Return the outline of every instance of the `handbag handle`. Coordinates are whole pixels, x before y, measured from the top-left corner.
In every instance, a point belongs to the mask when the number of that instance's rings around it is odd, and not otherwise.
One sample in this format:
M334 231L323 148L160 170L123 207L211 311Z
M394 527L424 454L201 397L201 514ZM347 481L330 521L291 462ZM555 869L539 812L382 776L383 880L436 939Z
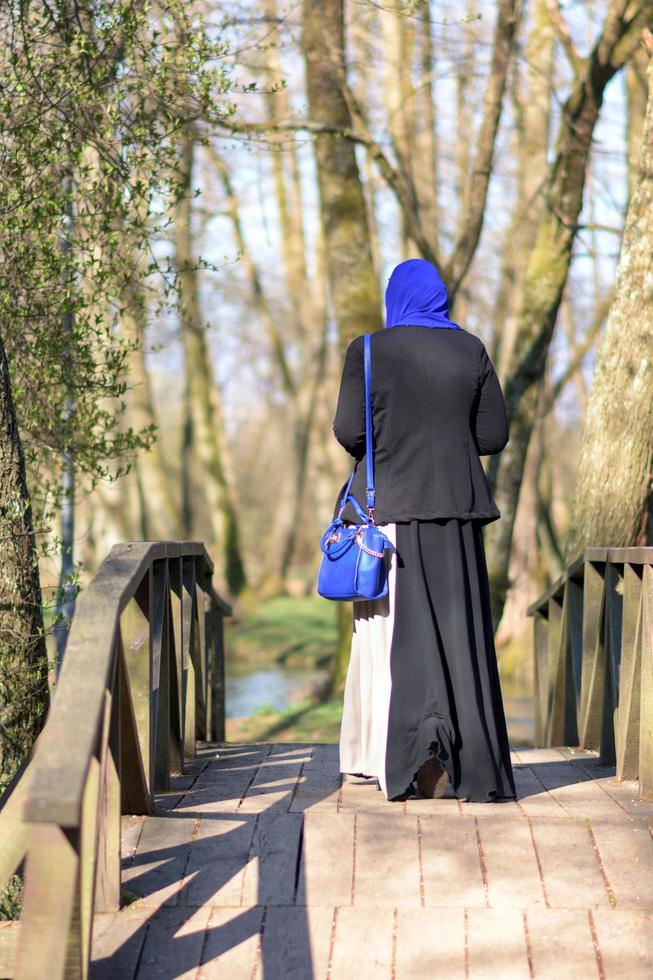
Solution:
M371 396L371 336L367 333L364 337L364 371L365 393L366 425L366 496L369 519L371 523L375 523L374 519L375 501L373 431Z

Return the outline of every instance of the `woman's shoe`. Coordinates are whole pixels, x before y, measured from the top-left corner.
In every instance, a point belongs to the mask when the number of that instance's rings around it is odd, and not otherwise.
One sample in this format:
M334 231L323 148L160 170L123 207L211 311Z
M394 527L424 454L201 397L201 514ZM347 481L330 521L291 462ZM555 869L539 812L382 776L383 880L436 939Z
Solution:
M432 757L424 763L417 772L416 777L417 788L422 797L433 799L442 797L446 791L449 782L448 775L446 771L437 757Z

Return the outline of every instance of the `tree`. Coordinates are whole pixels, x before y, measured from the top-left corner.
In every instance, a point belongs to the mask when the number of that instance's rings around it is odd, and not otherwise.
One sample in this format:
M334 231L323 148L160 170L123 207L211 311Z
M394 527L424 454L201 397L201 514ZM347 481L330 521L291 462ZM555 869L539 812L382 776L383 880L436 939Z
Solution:
M60 506L63 471L92 483L123 471L135 449L149 443L150 432L138 433L121 423L129 342L116 332L117 307L133 276L132 264L148 249L152 215L160 214L160 202L175 195L175 180L170 165L173 134L183 119L229 111L221 99L227 84L219 63L225 49L194 23L192 6L173 0L123 2L119 0L11 0L0 7L0 30L6 43L0 51L0 113L3 119L0 183L3 207L0 219L0 322L2 326L2 398L0 404L3 490L7 493L0 544L3 607L0 616L0 678L11 680L16 659L34 675L25 689L18 683L3 687L2 780L7 779L41 720L30 716L47 701L39 685L45 675L35 525L44 544L57 552L61 544L51 535L56 503ZM179 22L193 41L181 53L170 41ZM72 505L75 486L66 487L67 502ZM5 723L15 711L15 734Z
M48 669L41 601L41 594L30 499L27 486L24 458L14 409L8 363L0 333L0 691L0 795L28 753L41 727L44 712L48 704Z
M571 519L566 541L566 559L571 562L587 546L632 546L646 540L647 501L650 495L653 457L653 293L651 278L651 256L653 252L653 69L648 65L649 95L635 180L626 219L613 300L597 356L586 417ZM648 49L653 53L653 34L645 33Z
M176 209L173 228L175 263L177 269L184 362L192 426L192 448L201 466L204 489L212 521L215 542L224 560L223 569L224 579L231 594L237 596L246 585L246 574L240 546L238 520L228 459L220 395L213 375L206 333L206 325L202 320L199 297L198 268L193 251L192 221L193 167L197 137L191 125L183 132L179 171L181 192Z
M606 86L633 54L645 19L653 10L652 2L633 4L626 0L612 0L598 39L587 57L580 58L555 4L557 23L574 72L574 84L562 110L555 152L544 186L544 207L538 223L536 239L526 266L505 389L506 402L510 421L510 441L500 456L492 458L488 475L502 519L487 528L486 547L495 626L500 620L509 584L508 573L513 531L527 451L537 412L538 391L572 259L594 131L598 118Z
M330 135L323 134L316 137L315 148L319 192L326 250L326 267L333 313L338 329L339 350L343 354L351 340L362 332L379 329L382 325L380 290L373 266L371 244L365 201L353 143L339 134L351 129L351 114L342 90L346 83L344 11L342 0L305 0L303 44L310 117L331 131ZM351 636L350 605L338 604L339 639L333 670L333 686L338 691L344 686Z

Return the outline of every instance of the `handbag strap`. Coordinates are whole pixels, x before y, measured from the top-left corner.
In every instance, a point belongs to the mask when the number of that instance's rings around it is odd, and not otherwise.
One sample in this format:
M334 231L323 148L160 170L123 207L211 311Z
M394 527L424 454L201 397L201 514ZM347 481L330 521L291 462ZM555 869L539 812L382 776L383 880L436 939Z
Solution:
M363 521L367 517L369 523L374 523L375 497L373 454L373 427L371 397L371 351L370 334L365 334L364 339L364 375L365 397L366 427L366 497L368 513L366 515L357 500L349 495L350 488L356 471L354 467L345 487L341 499L337 517L340 519L349 499L358 515Z
M364 370L365 392L366 426L366 500L370 522L374 524L375 496L374 471L373 427L371 397L371 338L369 334L364 335Z

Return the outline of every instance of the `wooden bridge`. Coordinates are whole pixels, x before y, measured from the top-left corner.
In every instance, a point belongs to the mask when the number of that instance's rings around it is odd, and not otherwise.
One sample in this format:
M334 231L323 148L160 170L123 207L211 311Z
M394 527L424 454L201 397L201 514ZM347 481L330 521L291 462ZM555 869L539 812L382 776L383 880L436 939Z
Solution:
M651 801L653 630L653 549L589 550L532 608L535 626L537 726L541 742L570 741L586 747L525 749L513 753L519 800L498 805L463 803L454 799L387 802L372 781L340 777L335 745L225 745L222 617L230 611L211 588L211 564L201 544L119 545L80 600L50 716L34 755L0 811L0 885L25 861L25 892L21 923L0 924L0 977L212 978L518 978L648 978L653 976L653 805Z

